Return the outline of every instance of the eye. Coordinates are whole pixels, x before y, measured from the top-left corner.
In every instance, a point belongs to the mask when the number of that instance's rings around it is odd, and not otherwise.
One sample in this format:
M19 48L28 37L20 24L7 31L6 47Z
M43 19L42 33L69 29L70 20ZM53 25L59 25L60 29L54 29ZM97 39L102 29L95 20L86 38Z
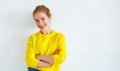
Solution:
M36 18L35 22L39 22L38 18L37 20Z

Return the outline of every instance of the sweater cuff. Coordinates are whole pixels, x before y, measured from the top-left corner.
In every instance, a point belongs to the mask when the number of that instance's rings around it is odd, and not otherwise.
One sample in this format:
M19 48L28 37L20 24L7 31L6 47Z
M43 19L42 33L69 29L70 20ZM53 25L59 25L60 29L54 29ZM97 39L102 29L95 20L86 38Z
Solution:
M58 55L53 55L54 63L55 64L57 64L59 59L58 60Z
M36 67L37 67L37 66L39 62L39 61L40 60L36 59L35 58L33 66Z

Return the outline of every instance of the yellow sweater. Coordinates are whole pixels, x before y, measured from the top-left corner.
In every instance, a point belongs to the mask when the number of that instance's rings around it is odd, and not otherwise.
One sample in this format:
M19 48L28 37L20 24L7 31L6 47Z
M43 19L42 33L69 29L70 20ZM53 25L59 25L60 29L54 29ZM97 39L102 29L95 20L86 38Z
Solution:
M66 49L65 36L63 34L53 31L49 34L47 34L45 35L40 32L38 32L30 36L28 39L26 50L25 60L28 68L29 67L30 67L44 71L60 71L60 63L62 63L66 58ZM53 55L54 60L54 64L51 66L46 67L42 68L36 68L37 64L38 64L39 60L35 58L35 54L46 55ZM59 54L54 55L54 52L58 49L59 49L61 50Z

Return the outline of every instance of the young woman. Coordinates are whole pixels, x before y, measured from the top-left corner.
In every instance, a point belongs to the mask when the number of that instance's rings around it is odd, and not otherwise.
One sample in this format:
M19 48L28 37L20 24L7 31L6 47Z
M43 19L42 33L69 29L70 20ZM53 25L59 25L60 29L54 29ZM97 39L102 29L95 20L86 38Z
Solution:
M57 32L51 29L50 24L51 18L51 14L49 9L44 5L38 5L40 6L36 6L35 10L33 12L33 17L36 23L36 26L41 30L29 36L27 43L26 52L25 59L28 69L28 71L60 71L60 65L66 58L66 47L65 38L64 34Z

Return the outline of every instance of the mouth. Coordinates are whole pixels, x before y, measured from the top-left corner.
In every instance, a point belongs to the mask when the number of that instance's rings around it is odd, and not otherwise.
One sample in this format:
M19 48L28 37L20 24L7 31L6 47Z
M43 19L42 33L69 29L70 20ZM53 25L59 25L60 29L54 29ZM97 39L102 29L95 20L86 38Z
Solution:
M42 29L46 26L37 26L41 29Z

